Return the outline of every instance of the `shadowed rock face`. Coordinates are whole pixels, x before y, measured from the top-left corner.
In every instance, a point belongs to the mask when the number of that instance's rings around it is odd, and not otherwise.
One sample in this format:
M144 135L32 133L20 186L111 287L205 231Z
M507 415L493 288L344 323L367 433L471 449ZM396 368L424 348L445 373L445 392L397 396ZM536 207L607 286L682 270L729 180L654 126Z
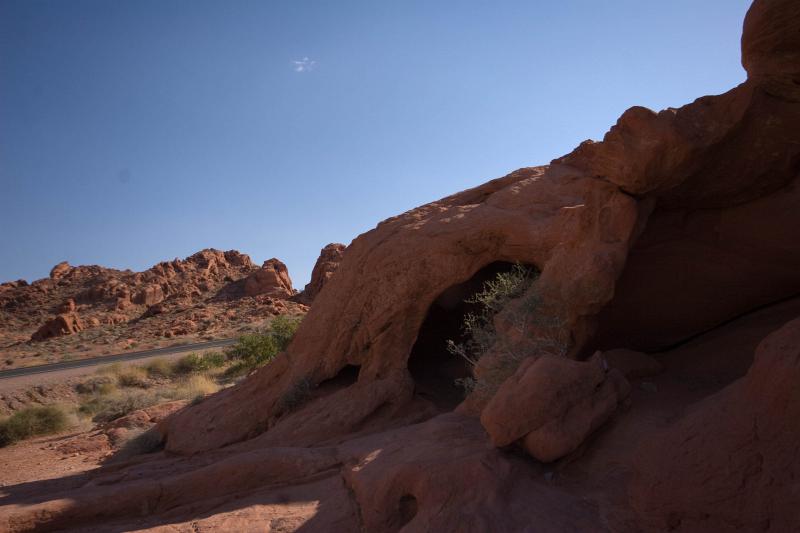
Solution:
M800 433L800 319L795 319L767 338L758 346L753 364L746 376L698 405L696 410L672 426L654 435L652 440L643 444L636 457L637 476L630 490L633 503L645 523L653 528L723 530L736 529L744 531L766 530L789 531L800 525L800 510L796 507L800 491L796 479L800 466L797 449Z
M103 519L139 529L169 522L178 530L268 521L292 512L279 504L278 491L293 502L319 501L319 508L291 530L458 530L626 531L771 529L797 530L797 408L797 321L769 336L800 313L800 257L794 228L800 228L800 106L789 83L796 74L798 2L756 0L748 13L742 46L748 81L724 95L704 97L682 108L655 113L639 107L627 111L600 143L587 142L549 166L528 168L389 219L352 241L337 270L319 294L288 350L248 379L160 422L167 453L114 477L104 472L78 490L35 499L35 504L0 512L20 530L43 521L77 527ZM541 275L524 294L494 318L499 343L475 367L475 375L486 375L501 358L498 346L521 352L522 365L488 398L469 397L453 412L422 395L417 366L444 364L441 355L415 349L425 322L490 265L518 263L535 266ZM572 361L538 353L525 341L547 332L540 327L516 331L513 318L527 296L541 300L540 311L558 319ZM657 349L656 362L631 354ZM615 352L581 361L597 348ZM137 520L144 501L153 516ZM756 344L766 337L749 372ZM616 366L627 367L628 383Z

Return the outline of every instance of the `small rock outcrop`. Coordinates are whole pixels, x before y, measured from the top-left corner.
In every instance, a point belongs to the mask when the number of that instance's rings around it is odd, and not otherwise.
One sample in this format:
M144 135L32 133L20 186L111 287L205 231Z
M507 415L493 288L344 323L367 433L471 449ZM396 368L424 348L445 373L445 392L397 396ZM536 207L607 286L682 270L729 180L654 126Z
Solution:
M72 313L76 311L76 304L73 298L69 298L59 306L58 311L60 314L67 313Z
M55 337L70 335L80 332L84 329L84 323L76 313L67 313L58 315L44 323L41 327L32 334L31 341L40 341Z
M130 301L135 304L150 306L154 305L162 301L165 297L163 290L159 284L152 284L140 289Z
M293 295L294 293L286 265L276 258L272 258L264 262L261 269L257 270L248 276L244 283L244 292L246 296L252 296L263 295L278 298L287 298Z
M327 245L322 249L313 269L310 282L305 287L301 295L303 302L309 304L313 301L327 283L338 268L342 260L346 247L344 244L332 243Z
M59 279L63 277L72 270L71 265L66 261L64 261L59 263L52 268L50 272L50 278L55 280Z

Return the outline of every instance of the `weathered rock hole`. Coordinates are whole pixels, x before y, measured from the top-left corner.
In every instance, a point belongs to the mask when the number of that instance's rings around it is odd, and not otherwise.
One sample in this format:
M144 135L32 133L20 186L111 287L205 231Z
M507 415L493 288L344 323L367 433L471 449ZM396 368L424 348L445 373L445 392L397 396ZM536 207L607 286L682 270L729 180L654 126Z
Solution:
M359 375L360 369L360 365L345 365L335 376L320 383L317 388L321 392L330 392L348 387L356 383Z
M481 269L467 281L452 286L441 293L431 306L418 334L408 360L408 368L415 381L415 393L431 401L442 410L452 410L464 399L464 390L456 384L456 380L471 376L470 364L462 358L450 353L447 348L447 340L458 342L463 341L462 325L466 314L477 310L477 305L464 302L483 289L484 283L496 277L499 273L512 271L514 263L496 261Z
M418 511L418 506L417 499L411 493L406 495L402 496L399 502L398 507L399 527L402 528L412 520L416 515Z

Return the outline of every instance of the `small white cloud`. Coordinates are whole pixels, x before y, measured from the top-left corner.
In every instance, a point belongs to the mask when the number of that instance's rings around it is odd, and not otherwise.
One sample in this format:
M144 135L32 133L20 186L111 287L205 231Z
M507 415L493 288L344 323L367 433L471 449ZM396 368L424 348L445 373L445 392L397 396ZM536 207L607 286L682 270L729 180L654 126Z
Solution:
M313 60L308 57L304 57L301 59L292 61L294 71L300 73L310 71L314 69L317 63Z

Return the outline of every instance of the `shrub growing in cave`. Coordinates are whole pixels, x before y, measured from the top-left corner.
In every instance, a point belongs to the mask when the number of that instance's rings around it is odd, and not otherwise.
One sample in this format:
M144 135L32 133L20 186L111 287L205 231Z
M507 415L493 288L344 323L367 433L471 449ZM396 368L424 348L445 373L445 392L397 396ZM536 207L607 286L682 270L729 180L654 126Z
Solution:
M538 278L539 272L534 268L517 263L510 271L497 273L494 278L485 282L481 290L464 301L475 305L476 311L464 315L461 341L448 340L447 345L449 352L466 360L474 370L481 358L491 351L494 356L493 362L477 377L467 377L456 381L468 392L493 393L503 381L512 375L525 357L544 354L565 355L568 345L562 322L556 315L546 310L538 292L532 288ZM503 318L505 326L503 335L498 335L494 319L501 311L505 311Z

